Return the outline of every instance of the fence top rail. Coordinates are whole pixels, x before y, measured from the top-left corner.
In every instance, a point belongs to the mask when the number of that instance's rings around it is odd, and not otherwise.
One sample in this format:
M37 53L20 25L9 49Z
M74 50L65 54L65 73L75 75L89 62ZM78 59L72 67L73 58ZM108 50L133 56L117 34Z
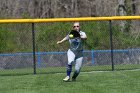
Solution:
M86 17L72 18L50 18L46 19L48 18L44 19L0 19L0 23L35 23L50 22L68 22L83 21L97 21L101 20L99 21L103 20L101 21L114 20L140 20L140 16L112 16L110 17Z

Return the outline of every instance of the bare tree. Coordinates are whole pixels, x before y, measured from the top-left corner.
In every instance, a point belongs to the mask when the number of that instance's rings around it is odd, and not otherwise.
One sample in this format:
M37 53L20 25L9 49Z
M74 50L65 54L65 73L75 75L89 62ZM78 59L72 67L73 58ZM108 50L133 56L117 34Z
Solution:
M118 6L118 11L120 16L125 16L126 14L126 10L124 2L125 4L125 0L118 0L119 5ZM124 31L125 27L126 21L121 21L120 25L121 27L121 31Z
M64 17L70 17L95 16L108 16L121 15L119 16L128 15L132 15L133 12L133 15L139 15L140 13L140 4L137 2L140 2L140 0L0 0L0 17L3 18L3 17L8 18L22 18L25 16L33 18L41 18ZM130 14L127 13L127 8L125 4L126 2L130 2L130 4L129 4L132 10L132 13ZM117 10L118 10L118 12L114 12ZM123 22L122 25L123 27Z

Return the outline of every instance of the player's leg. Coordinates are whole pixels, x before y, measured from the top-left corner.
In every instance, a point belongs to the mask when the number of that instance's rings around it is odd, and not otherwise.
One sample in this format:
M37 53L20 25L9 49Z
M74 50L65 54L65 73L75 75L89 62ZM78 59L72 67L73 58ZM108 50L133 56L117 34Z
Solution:
M76 59L75 69L74 73L72 77L72 80L75 81L80 72L80 71L82 64L83 57L79 57L81 58Z
M69 81L71 72L72 70L72 63L73 63L75 58L75 54L69 49L67 53L68 60L67 71L67 76L62 80L67 81Z

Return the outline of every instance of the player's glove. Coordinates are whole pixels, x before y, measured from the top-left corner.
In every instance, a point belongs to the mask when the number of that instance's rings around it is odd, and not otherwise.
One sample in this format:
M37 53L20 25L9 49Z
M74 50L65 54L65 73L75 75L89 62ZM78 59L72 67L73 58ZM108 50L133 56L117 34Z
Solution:
M69 35L73 35L73 38L75 38L79 37L80 39L80 33L78 31L72 30L71 31L69 34Z

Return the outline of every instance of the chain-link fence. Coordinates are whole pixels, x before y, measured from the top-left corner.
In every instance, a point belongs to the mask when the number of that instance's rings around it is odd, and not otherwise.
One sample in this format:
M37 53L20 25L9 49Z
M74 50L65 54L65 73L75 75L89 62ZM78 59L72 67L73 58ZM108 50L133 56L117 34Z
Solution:
M0 24L0 53L1 51L0 58L0 75L10 75L38 73L64 73L66 68L67 62L67 55L66 53L69 47L68 41L60 45L56 44L57 41L63 39L69 32L72 28L73 22L51 22L49 23L16 23ZM123 20L118 21L85 21L80 22L80 26L82 31L86 32L87 36L87 40L83 42L84 46L84 56L83 65L81 71L96 71L111 70L134 69L140 69L140 42L139 28L140 30L140 22L136 20L129 20L121 21Z

